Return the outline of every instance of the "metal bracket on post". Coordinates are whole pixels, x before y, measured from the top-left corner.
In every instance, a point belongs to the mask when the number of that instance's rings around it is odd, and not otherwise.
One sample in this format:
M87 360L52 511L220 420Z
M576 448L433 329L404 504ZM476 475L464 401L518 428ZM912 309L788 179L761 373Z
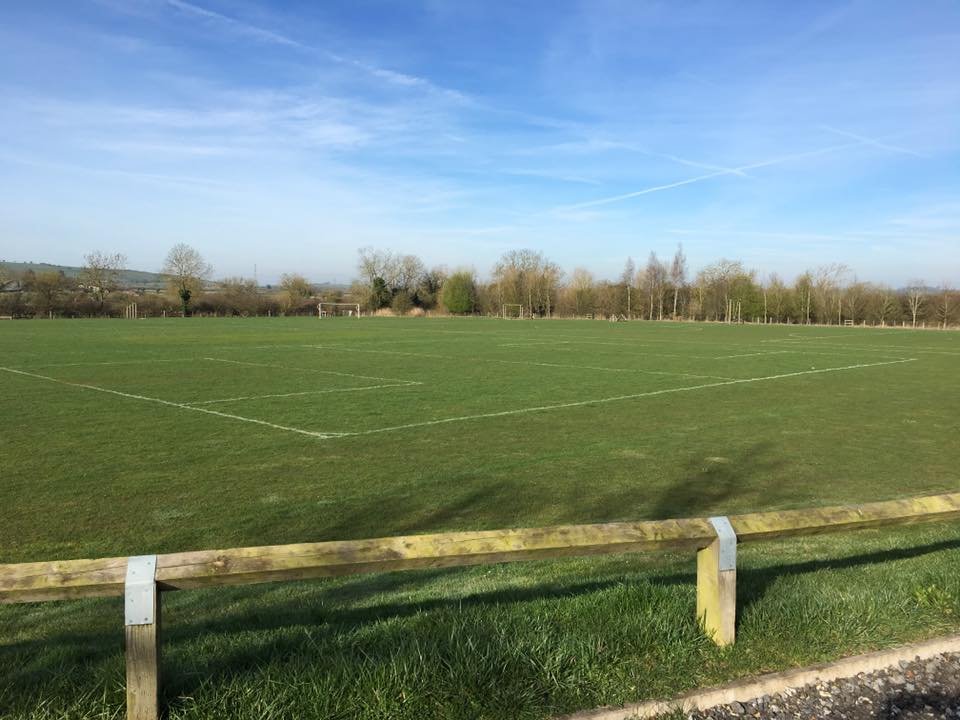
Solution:
M736 570L737 548L737 536L729 520L726 516L720 516L716 517L709 517L709 521L716 531L719 543L719 571Z
M734 644L736 627L736 571L737 539L736 534L727 516L708 518L717 538L697 553L697 616L705 632L719 646Z
M128 557L125 584L125 626L146 625L155 624L155 576L157 561L157 555L146 555Z

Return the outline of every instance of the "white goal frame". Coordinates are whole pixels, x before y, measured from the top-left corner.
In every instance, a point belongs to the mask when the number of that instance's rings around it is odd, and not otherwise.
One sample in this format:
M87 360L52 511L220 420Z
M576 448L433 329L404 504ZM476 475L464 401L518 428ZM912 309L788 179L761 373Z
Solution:
M524 306L521 304L503 304L501 311L501 317L505 319L512 319L515 317L520 319L524 319ZM507 316L507 308L519 308L519 314L516 316Z
M325 312L324 307L342 307L351 308L350 316L361 317L360 304L358 303L346 303L324 302L320 302L318 305L318 318L328 317L331 316L329 312Z

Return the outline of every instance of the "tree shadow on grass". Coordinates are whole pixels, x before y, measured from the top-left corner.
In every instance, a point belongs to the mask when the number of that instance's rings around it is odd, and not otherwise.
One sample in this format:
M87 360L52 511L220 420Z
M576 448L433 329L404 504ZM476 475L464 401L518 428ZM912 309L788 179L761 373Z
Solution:
M453 568L377 574L326 586L321 580L248 589L239 602L234 589L220 606L216 590L185 592L164 613L163 641L169 650L198 638L225 638L251 632L272 631L303 631L318 639L331 638L385 622L443 612L554 600L597 594L624 584L662 586L685 585L694 589L695 572L663 573L647 568L632 574L619 569L586 583L574 576L543 581L533 586L516 586L450 597L440 588L435 596L408 600L385 599L360 607L350 601L387 593L402 593L436 581L447 583L470 570ZM99 630L55 633L47 637L11 643L0 647L0 667L5 668L4 681L10 685L38 686L68 666L88 666L116 656L122 644L122 613L117 602L111 602L111 611L116 611L116 632ZM829 569L843 569L912 558L946 550L960 549L960 538L922 545L758 569L743 569L738 576L740 611L762 598L770 584L779 578ZM234 650L226 662L221 655L209 664L199 660L194 667L203 668L203 679L256 667L267 656L275 657L289 640L269 640L266 644L252 643L249 649ZM195 672L188 676L174 669L166 673L166 697L191 694L200 678ZM295 642L285 650L303 652L304 646ZM693 623L693 618L681 617L676 622ZM225 605L236 610L218 612Z
M369 628L380 638L382 623L486 606L494 613L498 606L597 594L622 584L695 585L692 556L689 572L668 573L647 566L635 572L618 567L598 573L589 581L555 576L537 583L462 594L449 592L459 576L467 583L474 571L455 568L388 573L344 579L230 591L219 600L217 590L197 591L195 596L179 597L165 614L164 639L170 651L202 636L225 639L234 649L209 661L197 660L189 673L174 669L166 675L165 696L170 699L191 694L205 680L255 669L266 658L298 653L310 662L321 646L290 638L284 630L302 631L326 645L359 629ZM0 661L6 685L42 686L48 678L68 667L116 662L122 643L122 614L116 605L116 630L105 631L103 622L88 631L55 631L41 639L27 639L0 646ZM692 461L684 479L661 493L652 506L652 517L694 516L724 511L724 506L756 474L774 472L782 463L764 458L772 446L761 442L730 462ZM445 493L445 502L427 506L414 497L390 504L390 516L396 518L380 534L391 535L454 523L478 504L510 503L516 490L504 482L477 484L471 478L459 493ZM740 609L759 601L776 578L828 569L840 569L922 556L929 553L960 548L960 538L915 546L758 569L743 569L739 576ZM626 488L592 497L582 512L603 516L636 502L636 489ZM365 517L340 516L333 530L337 532L370 524L369 510L359 510ZM257 631L279 631L242 645L229 638ZM406 600L402 595L420 590L434 582L439 584L424 597ZM378 652L389 654L389 642L377 640ZM675 619L692 625L693 617ZM361 600L373 597L365 607ZM36 621L45 622L38 612Z
M784 577L814 573L825 570L841 570L902 560L911 559L943 551L960 549L960 537L911 547L892 548L864 553L860 552L837 558L821 559L755 569L739 569L737 575L738 612L762 600L773 583Z
M658 519L704 516L710 514L726 514L730 512L729 505L733 498L741 499L746 495L758 492L757 484L758 478L773 475L787 463L772 455L773 443L766 441L756 443L741 451L721 456L689 459L679 479L661 492L651 506L651 517Z

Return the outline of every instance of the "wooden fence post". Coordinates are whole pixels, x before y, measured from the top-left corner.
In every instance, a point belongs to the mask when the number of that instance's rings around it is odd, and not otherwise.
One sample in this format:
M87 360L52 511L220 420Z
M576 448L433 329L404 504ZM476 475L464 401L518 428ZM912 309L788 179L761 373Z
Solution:
M157 720L159 715L159 653L160 599L155 579L157 557L153 555L128 557L125 587L126 696L128 720Z
M717 538L708 546L697 551L697 617L704 631L721 647L735 642L736 602L736 535L727 517L715 517L709 519L717 533Z

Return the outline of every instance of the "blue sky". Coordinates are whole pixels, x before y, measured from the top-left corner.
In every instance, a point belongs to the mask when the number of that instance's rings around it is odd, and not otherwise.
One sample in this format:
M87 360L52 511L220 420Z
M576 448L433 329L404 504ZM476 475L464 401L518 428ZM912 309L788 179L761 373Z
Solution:
M296 2L197 0L41 0L3 5L0 30L0 259L78 264L89 250L123 251L134 268L158 269L170 245L184 241L198 248L221 275L252 275L255 263L262 281L296 270L317 281L352 278L358 246L370 245L419 254L428 264L473 265L482 275L505 250L529 246L542 251L569 270L581 265L602 276L616 277L629 254L641 264L652 249L667 257L682 242L694 268L721 257L741 259L750 267L791 277L806 268L834 261L850 264L859 278L901 284L915 278L960 283L960 5L953 0L922 2L492 2L468 0Z

